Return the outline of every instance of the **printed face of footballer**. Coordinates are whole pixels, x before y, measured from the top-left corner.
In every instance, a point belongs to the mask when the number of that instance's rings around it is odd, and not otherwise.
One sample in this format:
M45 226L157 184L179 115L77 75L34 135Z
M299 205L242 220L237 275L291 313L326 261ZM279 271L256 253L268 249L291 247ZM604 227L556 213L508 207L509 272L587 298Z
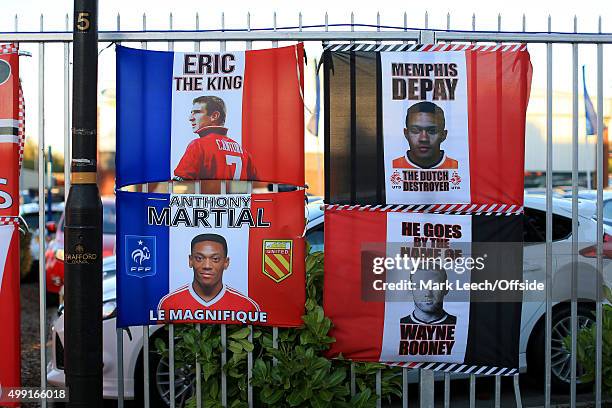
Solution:
M412 162L422 167L428 167L437 163L441 158L440 144L447 138L447 131L436 119L434 113L422 112L410 114L408 122L408 127L404 129L404 134L409 144L409 157Z
M203 241L195 244L193 248L192 252L189 256L189 266L194 270L194 281L205 294L215 296L221 289L223 272L229 267L229 256L228 258L221 243L210 241Z
M441 289L446 287L446 273L438 270L432 270L418 269L412 276L412 280L416 286L413 292L414 303L417 309L424 313L433 317L436 317L444 313L443 306L443 302L444 298L448 292L448 289Z
M207 110L206 103L201 103L197 102L193 104L192 109L190 113L189 120L191 124L194 133L198 133L202 129L211 126L216 126L220 116L220 113L216 111L209 114Z

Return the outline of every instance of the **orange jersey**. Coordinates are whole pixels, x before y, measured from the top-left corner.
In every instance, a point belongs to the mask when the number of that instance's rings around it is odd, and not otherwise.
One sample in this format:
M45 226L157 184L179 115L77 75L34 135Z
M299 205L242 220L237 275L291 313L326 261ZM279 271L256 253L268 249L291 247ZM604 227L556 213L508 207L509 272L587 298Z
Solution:
M436 164L428 168L424 168L410 161L409 156L408 158L408 151L404 156L396 158L392 162L393 169L394 168L423 169L458 169L458 161L447 156L443 153L441 160Z
M259 305L251 299L238 291L224 284L220 292L212 299L208 301L203 300L194 290L191 283L179 288L175 291L167 295L160 300L158 308L159 312L163 311L164 315L164 320L169 321L173 312L180 311L184 312L189 310L193 315L197 311L215 310L220 311L260 312ZM210 322L210 319L194 319L172 319L172 321L189 322ZM229 320L224 323L240 323L237 321Z
M254 180L257 175L250 154L244 151L239 143L227 136L227 129L220 127L211 127L199 132L200 137L189 144L186 149L174 172L174 176L186 180L214 179L225 180Z

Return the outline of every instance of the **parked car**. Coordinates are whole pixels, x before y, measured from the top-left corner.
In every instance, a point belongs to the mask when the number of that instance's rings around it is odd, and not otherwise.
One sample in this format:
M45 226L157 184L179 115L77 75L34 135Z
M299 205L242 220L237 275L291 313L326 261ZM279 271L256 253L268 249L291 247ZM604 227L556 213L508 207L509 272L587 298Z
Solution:
M46 283L47 291L53 293L59 293L64 283L64 213L57 223L48 225L49 230L56 230L55 239L50 242L45 253L46 271ZM103 213L103 258L114 254L115 248L116 218L115 197L102 197Z
M20 214L27 224L29 229L28 233L30 236L30 251L32 259L32 265L29 271L22 271L22 278L24 279L38 273L39 257L40 244L39 229L39 207L38 202L31 202L20 206ZM54 202L51 207L51 211L50 215L46 210L47 223L51 225L58 222L62 215L64 210L64 202ZM45 237L46 241L49 242L54 238L55 234L52 228L47 228L47 233Z
M553 233L555 260L553 267L552 366L552 378L554 386L569 384L570 375L569 368L570 355L562 345L562 338L569 334L570 310L569 306L570 290L571 256L565 250L572 238L571 200L553 199ZM579 286L577 295L581 300L578 310L578 322L581 327L592 323L595 295L596 261L592 250L596 235L596 222L593 218L594 207L591 202L581 202L579 206L579 221L578 240L581 244L578 265ZM525 293L522 312L519 362L521 372L527 371L538 379L543 378L545 301L541 295ZM103 391L105 398L117 398L117 386L118 366L116 356L116 273L115 257L104 260L103 343L104 368ZM525 279L545 281L545 256L546 197L539 195L526 195L525 200L524 237L525 242L523 266ZM123 340L124 394L127 399L140 398L143 390L142 375L142 327L132 327L124 332ZM59 316L52 326L52 357L48 366L47 377L49 383L58 386L64 386L63 356L64 352L64 317L60 307ZM323 250L324 236L324 220L321 200L308 205L308 218L306 238L313 252ZM168 378L168 360L157 357L150 360L150 387L152 400L168 404L167 394L169 390L167 382L157 381L161 378ZM154 344L155 339L165 337L165 331L159 331L161 325L149 327L150 344ZM177 383L176 395L179 399L187 388ZM418 382L418 372L410 370L409 382ZM604 267L609 268L611 256L605 256ZM606 229L605 240L609 242L612 231ZM443 380L443 373L435 373L435 379ZM193 386L194 377L187 377L185 381L191 381ZM461 378L467 375L456 375L452 378Z

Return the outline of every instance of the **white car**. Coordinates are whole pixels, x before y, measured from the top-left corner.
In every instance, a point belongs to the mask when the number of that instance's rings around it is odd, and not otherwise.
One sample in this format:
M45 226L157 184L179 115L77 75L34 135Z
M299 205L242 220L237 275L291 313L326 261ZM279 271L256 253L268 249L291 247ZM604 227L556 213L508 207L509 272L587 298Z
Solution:
M569 306L571 274L571 250L572 202L566 199L553 199L553 245L555 256L553 260L553 310L552 377L554 386L562 386L569 383L570 355L562 346L562 338L570 334L570 310ZM596 274L593 246L596 239L595 205L591 202L581 200L579 204L579 222L578 237L580 252L578 256L578 297L581 301L578 308L579 325L583 326L593 321ZM545 300L541 293L533 296L526 292L524 296L521 324L520 353L520 372L528 371L538 379L543 379L544 362ZM545 241L546 205L545 196L525 195L524 248L524 279L545 281ZM105 398L117 398L117 377L115 299L115 257L105 259L103 342L103 394ZM124 373L124 394L126 399L141 399L143 391L142 327L131 327L123 335ZM58 318L52 328L52 359L48 366L47 381L52 385L63 386L65 381L63 368L64 318L60 307ZM152 402L168 404L169 391L167 382L157 382L158 378L168 378L168 363L151 354L150 361L150 386ZM323 215L320 201L309 204L307 231L306 237L313 251L323 250ZM176 392L177 401L184 400L192 393L193 374L177 375ZM163 332L157 332L161 326L150 326L151 350L155 340ZM409 382L418 382L416 369L409 377ZM604 261L604 272L610 269L610 259L606 257ZM606 228L605 240L612 238L612 232ZM436 379L441 379L444 374L436 372Z

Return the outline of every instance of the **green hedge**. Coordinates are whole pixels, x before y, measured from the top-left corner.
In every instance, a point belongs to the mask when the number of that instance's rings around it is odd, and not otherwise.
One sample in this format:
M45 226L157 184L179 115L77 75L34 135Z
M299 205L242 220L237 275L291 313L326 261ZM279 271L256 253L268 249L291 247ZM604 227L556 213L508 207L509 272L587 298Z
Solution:
M356 395L350 396L350 362L342 359L329 360L323 356L335 340L327 335L332 325L322 310L323 252L309 254L306 260L306 281L307 299L303 327L292 329L278 329L278 349L272 348L272 328L253 326L253 343L248 341L249 327L227 325L227 339L228 358L226 367L228 396L228 407L247 407L247 352L253 352L253 362L252 383L255 406L273 407L376 407L375 376L378 369L382 370L382 400L389 400L394 396L401 397L401 370L374 363L355 363ZM197 330L195 325L178 325L174 327L177 340L175 344L175 363L177 368L187 368L191 373L195 371L194 362L197 358L202 368L202 399L206 407L221 407L220 384L221 356L220 325L201 325L201 331ZM165 342L159 337L155 344L158 352L167 357L168 351ZM187 403L188 407L196 407L194 395Z

